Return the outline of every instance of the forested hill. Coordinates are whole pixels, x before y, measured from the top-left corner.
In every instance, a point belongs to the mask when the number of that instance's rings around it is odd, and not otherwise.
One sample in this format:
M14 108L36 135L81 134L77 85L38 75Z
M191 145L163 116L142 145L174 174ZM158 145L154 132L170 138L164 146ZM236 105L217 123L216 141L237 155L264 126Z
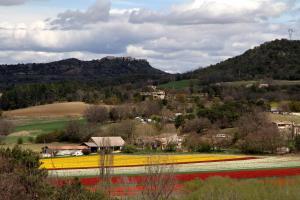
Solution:
M242 80L265 79L270 78L280 80L300 80L300 41L293 41L282 39L268 42L247 51L241 55L227 60L220 63L185 74L188 78L195 78L199 79L203 82L209 83L218 82L235 81Z
M66 81L97 82L101 84L113 84L151 80L159 80L168 76L168 74L152 67L146 60L135 59L128 57L106 57L99 60L87 61L83 61L75 59L74 58L50 63L30 64L4 65L0 65L0 87L29 83L44 83Z

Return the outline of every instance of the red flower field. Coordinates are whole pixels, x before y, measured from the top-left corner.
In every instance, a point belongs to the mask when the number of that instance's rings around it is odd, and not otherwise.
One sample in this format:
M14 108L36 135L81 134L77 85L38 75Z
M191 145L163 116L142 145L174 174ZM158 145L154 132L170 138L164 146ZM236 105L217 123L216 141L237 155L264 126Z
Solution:
M282 169L278 169L258 170L233 171L213 172L207 172L184 174L176 174L176 179L178 183L176 186L177 190L181 188L184 182L191 181L191 180L200 179L204 180L208 178L217 176L222 177L226 177L236 179L248 179L255 178L278 177L282 177L295 176L300 175L300 168L286 168ZM143 186L142 185L144 178L143 176L137 176L115 176L111 179L114 186L112 193L117 196L124 195L131 195L143 190ZM81 178L80 181L82 184L91 188L97 185L101 181L97 176L93 178ZM54 181L58 185L64 184L65 180Z

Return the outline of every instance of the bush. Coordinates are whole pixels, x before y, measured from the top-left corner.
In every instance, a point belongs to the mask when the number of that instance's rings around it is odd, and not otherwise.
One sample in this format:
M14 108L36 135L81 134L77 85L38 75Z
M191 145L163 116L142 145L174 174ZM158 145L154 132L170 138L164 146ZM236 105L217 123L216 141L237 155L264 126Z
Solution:
M34 143L34 138L33 137L29 137L28 140L29 141L27 142Z
M177 130L181 125L182 127L184 124L184 120L185 122L184 117L185 116L180 115L176 117L175 120L174 124Z
M300 151L300 135L297 135L295 139L295 149L298 151Z
M20 145L23 144L24 140L23 142L23 138L19 137L21 138L18 138L17 143L18 144Z
M84 155L90 155L91 154L91 150L89 149L83 149L82 152Z
M132 145L128 145L124 146L124 148L122 150L123 154L124 153L132 154L138 152L138 150L136 146Z
M58 131L56 131L51 133L45 134L43 134L36 137L35 142L36 143L46 143L59 142L61 137L63 133L64 132Z
M296 101L293 101L289 103L289 109L293 112L300 112L300 102Z
M187 138L185 142L184 141L184 145L189 151L196 152L211 152L213 148L212 149L212 145L202 139L201 138L199 135L195 135L195 134Z
M169 142L171 143L168 143L165 149L166 152L176 152L177 150L177 144L173 142Z
M47 172L40 168L41 162L39 162L39 155L29 150L23 150L17 146L12 149L0 149L0 199L13 200L39 200L37 199L46 200L61 200L65 199L72 200L102 200L107 199L103 193L99 192L93 192L83 187L77 179L68 181L62 181L62 185L56 188L52 186L47 178Z

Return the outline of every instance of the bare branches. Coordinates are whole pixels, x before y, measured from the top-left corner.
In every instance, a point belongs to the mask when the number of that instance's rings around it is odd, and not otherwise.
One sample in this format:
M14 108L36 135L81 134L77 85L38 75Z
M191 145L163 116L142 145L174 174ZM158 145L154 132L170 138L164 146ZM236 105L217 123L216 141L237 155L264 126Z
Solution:
M99 158L99 172L101 184L101 189L105 192L106 192L109 197L111 197L111 194L112 180L111 180L113 173L114 157L112 153L113 149L109 148L111 147L111 143L109 138L103 138L102 140L102 144L100 145Z
M176 186L176 182L174 170L174 166L172 165L167 165L164 163L171 163L166 159L162 159L162 157L156 156L150 156L148 159L148 164L145 168L146 174L143 181L144 183L144 188L141 194L141 199L146 200L169 200L174 192Z

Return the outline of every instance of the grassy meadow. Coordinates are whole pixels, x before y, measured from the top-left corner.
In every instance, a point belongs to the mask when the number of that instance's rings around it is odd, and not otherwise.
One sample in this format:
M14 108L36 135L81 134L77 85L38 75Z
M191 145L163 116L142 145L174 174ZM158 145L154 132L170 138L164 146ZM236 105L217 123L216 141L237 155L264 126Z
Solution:
M198 80L182 80L178 81L175 81L169 82L165 84L159 85L159 88L166 89L175 89L177 90L184 89L190 86L191 82L194 82L192 81L196 82Z
M85 122L85 120L81 118L58 118L56 119L36 119L28 120L27 118L26 122L21 122L15 121L16 126L14 132L7 137L5 138L4 142L7 144L16 144L18 141L21 137L24 143L32 142L38 135L45 134L56 131L57 130L62 130L70 120L77 120L83 123Z

